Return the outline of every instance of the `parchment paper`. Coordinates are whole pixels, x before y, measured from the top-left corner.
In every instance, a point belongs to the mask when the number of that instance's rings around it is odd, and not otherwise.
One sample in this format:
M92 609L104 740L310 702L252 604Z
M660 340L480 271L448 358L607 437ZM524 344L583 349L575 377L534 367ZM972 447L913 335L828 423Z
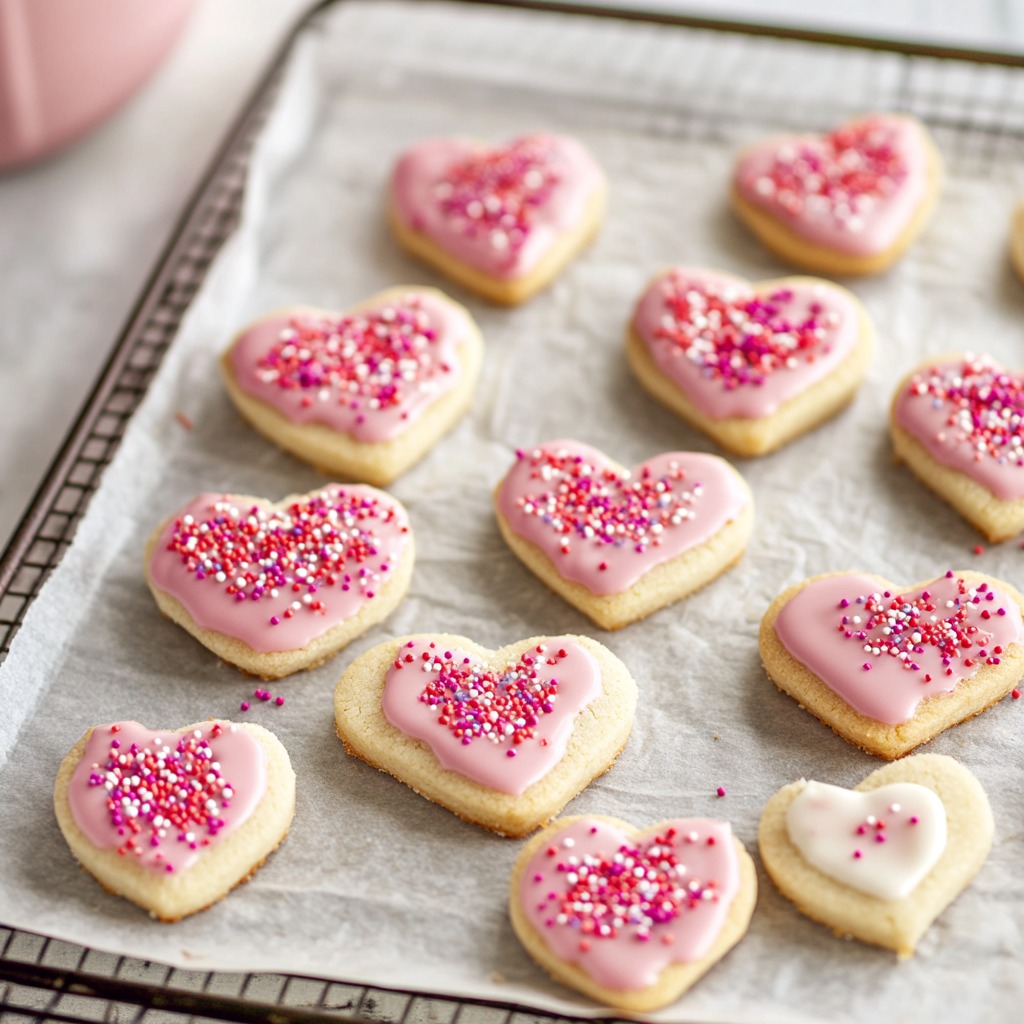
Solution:
M286 971L511 1001L585 1015L596 1008L546 978L518 946L505 917L507 874L519 845L469 825L345 754L332 729L333 684L350 659L387 636L425 630L462 633L492 647L533 633L595 632L580 615L547 591L501 543L489 498L517 446L572 435L629 464L668 449L714 450L709 442L652 402L627 372L622 340L632 304L650 274L670 262L696 262L763 279L786 271L735 222L725 200L730 164L738 146L775 131L828 127L855 111L890 107L919 94L974 95L979 123L988 102L969 71L856 52L510 12L391 2L346 5L305 35L255 160L242 228L217 261L63 562L31 610L1 674L4 699L0 737L0 921L77 942L191 968ZM470 416L392 490L411 510L419 555L411 594L392 616L322 668L271 685L287 702L238 711L255 686L160 617L142 581L142 543L155 522L204 488L279 496L318 485L319 475L266 443L240 421L220 387L214 358L240 323L289 301L339 308L402 281L448 285L398 252L383 225L383 189L393 157L416 138L460 132L498 140L535 127L576 132L593 149L612 181L610 219L595 244L549 291L518 310L497 310L451 287L480 319L488 351ZM973 555L977 534L892 462L884 417L896 377L925 355L973 347L1018 364L1024 291L1006 266L1006 228L1020 176L1020 152L986 150L988 136L943 127L945 109L935 108L938 141L949 161L949 179L932 226L897 268L877 279L851 283L877 322L881 352L852 408L772 457L738 463L757 496L756 536L742 564L695 596L617 634L595 634L629 664L642 692L634 733L618 764L567 808L623 816L642 826L676 814L725 816L755 855L759 811L775 789L802 775L851 786L879 764L835 736L773 688L758 663L756 625L773 595L813 572L861 568L906 583L968 565L1022 584L1016 541ZM88 726L122 717L170 728L209 716L246 717L275 729L299 773L298 811L290 837L251 882L208 911L169 927L107 893L76 867L53 821L50 792L58 761ZM683 999L658 1017L665 1020L1002 1020L1021 999L1023 707L1008 699L929 746L961 758L988 788L997 821L996 847L974 884L939 918L911 962L833 937L782 900L762 871L759 904L746 939Z

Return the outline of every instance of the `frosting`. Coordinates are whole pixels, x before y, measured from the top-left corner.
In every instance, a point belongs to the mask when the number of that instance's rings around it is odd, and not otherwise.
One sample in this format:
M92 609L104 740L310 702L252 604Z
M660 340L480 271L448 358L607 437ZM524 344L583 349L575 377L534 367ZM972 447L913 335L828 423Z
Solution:
M596 983L618 991L632 991L653 985L666 965L697 961L708 954L726 919L728 908L739 888L739 864L729 823L703 819L678 819L665 822L642 838L598 819L581 818L561 829L531 858L523 871L519 894L525 917L558 959L579 965Z
M790 839L810 864L839 882L883 900L895 900L907 898L940 858L946 844L946 813L943 803L933 790L915 783L895 783L869 791L854 791L809 780L787 809L786 826Z
M114 850L146 869L168 873L184 871L194 864L205 849L222 842L250 817L266 789L265 755L259 741L242 728L227 722L210 722L187 732L151 731L133 720L93 728L69 783L68 800L72 817L90 843L100 850Z
M408 429L432 403L455 386L461 374L457 350L473 330L462 310L432 293L411 291L354 313L338 315L304 310L287 311L261 319L242 332L231 347L230 360L237 386L297 424L318 423L365 443L387 441Z
M765 416L833 371L852 350L860 337L859 312L848 293L826 282L795 278L775 283L769 291L755 287L735 276L677 266L658 276L638 302L633 323L656 365L690 400L702 415L715 420L731 417L754 419Z
M604 176L584 146L572 137L537 133L516 139L505 146L491 149L468 139L438 138L422 141L401 155L394 172L391 192L394 211L408 227L427 236L456 259L494 277L510 280L531 272L559 236L581 223L590 200Z
M791 230L808 241L851 255L870 255L884 251L896 243L927 194L929 159L924 137L917 123L902 116L876 114L851 122L824 136L806 135L767 140L748 149L738 161L734 185L743 199L776 217Z
M599 451L574 441L553 441L528 451L517 451L517 460L501 484L497 496L498 509L511 530L540 549L563 577L579 583L596 595L621 593L654 567L708 540L737 516L750 499L741 481L725 460L706 454L675 452L657 456L628 471L616 467Z
M782 608L775 623L775 631L786 649L855 710L884 724L897 725L911 719L923 699L952 692L960 681L971 677L983 665L999 665L1004 648L1024 638L1021 613L1016 601L990 583L968 583L951 572L913 591L900 593L880 586L877 579L849 573L819 578L802 587Z
M426 743L442 765L492 789L517 796L546 775L563 756L578 712L601 694L601 674L597 662L585 648L564 637L554 637L523 653L516 661L496 668L459 649L444 646L422 637L405 643L386 676L381 705L386 719L402 732Z
M917 371L897 397L894 408L894 421L919 441L935 460L966 475L1002 500L1024 499L1024 378L1001 368L989 357L964 356Z
M178 599L198 626L237 638L258 652L298 649L355 614L388 582L396 560L402 556L410 529L404 508L382 491L362 485L331 485L281 507L231 495L205 493L195 498L166 523L149 563L150 579L158 589Z

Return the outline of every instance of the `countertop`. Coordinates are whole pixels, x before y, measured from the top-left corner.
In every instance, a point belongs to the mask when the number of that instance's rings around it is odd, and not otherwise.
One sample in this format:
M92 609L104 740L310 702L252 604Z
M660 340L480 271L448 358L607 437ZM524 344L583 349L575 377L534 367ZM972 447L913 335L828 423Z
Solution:
M0 457L0 551L5 546L105 360L185 202L240 107L290 26L310 0L201 0L175 51L142 91L101 128L76 145L36 165L0 175ZM926 0L874 0L826 5L810 0L738 0L731 2L653 0L646 6L720 18L735 18L1024 53L1024 4L1018 0L991 0L961 6Z

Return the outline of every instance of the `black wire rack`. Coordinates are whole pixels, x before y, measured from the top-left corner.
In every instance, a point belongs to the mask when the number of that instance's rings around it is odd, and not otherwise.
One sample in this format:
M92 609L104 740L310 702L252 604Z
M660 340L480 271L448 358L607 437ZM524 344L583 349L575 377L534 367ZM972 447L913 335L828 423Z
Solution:
M324 0L304 15L277 52L192 195L73 426L0 560L0 665L28 609L73 540L76 528L211 264L239 220L251 151L276 97L283 69L298 36L312 28L323 12L345 0ZM356 985L297 975L189 971L83 947L0 925L0 1017L1 1021L140 1022L155 1024L208 1020L292 1022L387 1021L399 1024L525 1024L566 1019L516 1006ZM1024 57L641 11L525 0L462 0L467 3L672 26L676 29L740 34L756 45L781 40L855 48L867 60L897 60L899 79L894 105L944 132L955 160L976 170L1013 160L1024 169ZM948 84L951 61L962 71L955 89Z

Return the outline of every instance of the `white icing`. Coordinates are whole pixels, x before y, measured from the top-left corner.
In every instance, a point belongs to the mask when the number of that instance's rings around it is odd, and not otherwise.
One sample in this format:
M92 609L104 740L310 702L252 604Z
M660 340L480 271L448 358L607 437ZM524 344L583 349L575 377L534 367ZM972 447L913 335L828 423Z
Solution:
M931 870L946 846L946 811L936 792L916 783L895 783L864 793L810 780L788 807L786 822L789 837L806 861L835 880L883 900L905 899Z

